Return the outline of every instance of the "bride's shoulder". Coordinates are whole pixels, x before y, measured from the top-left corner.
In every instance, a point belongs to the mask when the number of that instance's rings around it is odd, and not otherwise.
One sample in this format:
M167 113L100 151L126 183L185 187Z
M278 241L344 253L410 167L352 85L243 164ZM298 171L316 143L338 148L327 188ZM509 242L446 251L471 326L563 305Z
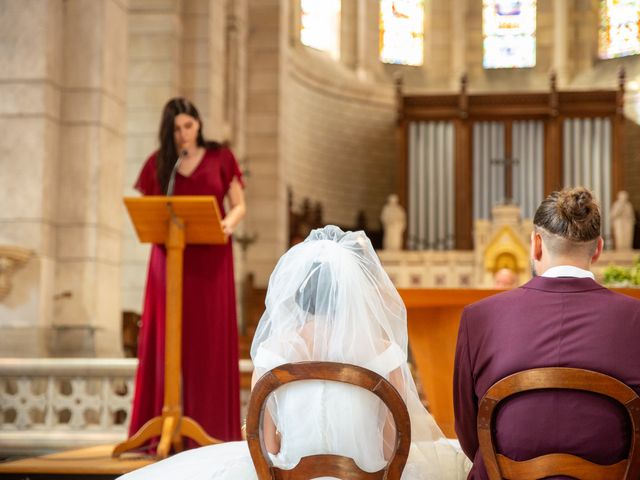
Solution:
M270 370L282 364L299 361L308 360L305 355L306 345L298 335L294 338L273 336L259 345L256 350L256 353L253 359L254 367L260 368L264 370Z
M381 339L379 345L378 354L364 366L367 368L383 376L387 376L392 371L404 364L406 361L406 356L405 351L396 343L385 339Z

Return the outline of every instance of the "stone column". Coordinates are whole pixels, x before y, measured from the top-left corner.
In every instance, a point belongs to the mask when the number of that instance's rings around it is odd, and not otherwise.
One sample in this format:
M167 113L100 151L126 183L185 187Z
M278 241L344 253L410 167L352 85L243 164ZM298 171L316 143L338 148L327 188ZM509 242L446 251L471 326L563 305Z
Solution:
M586 0L570 2L570 8L567 14L571 30L570 34L571 42L569 46L569 64L572 71L576 73L575 77L584 77L583 72L588 72L593 69L598 60L598 32L600 17L599 10L599 2L594 2ZM613 86L613 71L617 69L612 69L611 76L607 79L610 81L609 86ZM588 85L579 85L583 88L585 87L593 88L594 84ZM572 81L572 88L575 84ZM594 78L590 76L586 78Z
M343 64L352 69L356 68L358 64L358 15L359 5L357 1L353 0L342 1L341 16L341 23L340 28L341 32L340 45L340 60Z
M182 59L180 67L182 94L194 102L202 116L205 127L205 137L221 141L226 134L224 110L226 94L225 82L226 74L226 9L225 0L190 0L183 3L183 16Z
M227 97L225 101L225 119L229 126L229 140L233 146L234 152L241 163L245 157L246 145L245 131L246 125L247 64L248 13L248 0L235 0L230 4L227 14Z
M234 0L228 2L226 14L226 67L224 109L224 127L223 138L229 142L240 165L241 170L245 171L246 163L246 107L247 85L247 49L248 27L248 0ZM238 323L242 333L244 329L244 321L247 315L244 310L246 290L245 281L246 276L244 251L249 245L253 233L247 227L246 217L238 226L234 234L233 250L236 291ZM251 181L248 176L244 182Z
M45 332L50 325L53 313L54 297L61 292L54 286L56 222L55 218L56 186L54 181L59 165L60 98L62 74L62 38L63 0L28 0L17 2L13 0L0 0L0 108L0 155L3 173L0 177L0 223L0 245L22 247L32 251L32 255L23 267L15 271L11 279L11 289L0 302L0 355L33 357L45 355L47 350Z
M373 75L381 78L385 78L383 66L379 59L379 53L378 49L379 41L379 6L378 2L372 2L368 0L358 0L357 17L357 27L358 31L357 44L357 70L360 77L365 79Z
M209 0L209 53L208 57L209 65L209 85L207 109L208 134L219 141L228 140L229 132L228 119L225 114L226 101L230 91L227 81L228 77L228 48L227 44L228 34L227 16L228 12L227 3L234 3L223 0Z
M159 146L158 131L162 109L167 100L180 94L182 46L182 2L178 0L130 0L128 37L129 41L128 64L126 164L124 178L124 195L139 196L133 187L145 160ZM123 310L141 313L142 309L149 251L149 246L139 243L130 221L123 210L124 219L123 238L123 259L121 289Z
M451 21L451 38L456 40L451 42L451 65L450 88L455 90L459 89L460 79L466 72L467 66L466 64L467 60L466 54L467 50L467 31L466 27L467 5L467 0L454 0L450 3Z
M290 18L292 2L280 2L276 0L252 0L248 5L247 75L246 120L246 166L251 173L247 181L247 212L244 229L249 233L258 232L258 241L250 247L247 253L246 269L254 271L257 285L266 286L270 274L278 259L286 249L288 236L287 227L286 195L279 141L281 62L281 56L291 41L291 32L286 27Z
M125 109L126 99L128 1L124 0L65 0L64 4L63 35L63 83L61 101L60 157L57 179L58 197L55 205L57 222L55 287L57 296L54 308L50 353L57 356L121 356L121 312L120 283L122 208L122 178L125 155Z
M567 86L569 81L569 67L568 63L569 57L568 43L569 19L569 9L567 0L554 0L553 5L553 19L554 23L553 32L553 69L556 73L557 77L557 84L558 88L563 88Z

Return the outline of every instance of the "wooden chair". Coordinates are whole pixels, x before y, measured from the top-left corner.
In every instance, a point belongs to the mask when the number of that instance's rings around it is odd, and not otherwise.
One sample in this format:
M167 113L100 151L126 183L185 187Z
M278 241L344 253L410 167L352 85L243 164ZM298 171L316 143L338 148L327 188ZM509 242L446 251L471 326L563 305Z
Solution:
M250 398L246 427L247 439L251 455L259 480L283 480L306 479L327 476L351 480L366 480L399 479L406 463L411 442L410 421L407 407L396 389L386 380L375 372L353 365L328 362L301 362L282 365L266 373L255 385ZM396 440L392 457L384 469L371 473L361 470L351 458L338 455L326 454L313 455L302 458L297 466L289 470L283 470L272 465L265 446L262 429L266 400L271 392L282 386L300 380L320 380L340 382L354 385L367 389L380 398L388 407L393 417L396 427Z
M523 480L534 480L556 475L563 475L584 480L613 480L617 479L636 480L640 478L640 397L628 386L616 379L604 374L582 369L553 367L532 369L516 373L497 382L489 389L480 402L477 423L477 429L480 449L490 480L512 479ZM543 389L561 389L578 390L600 394L612 398L624 406L630 417L633 435L627 458L615 464L609 465L598 465L576 456L563 453L548 454L525 461L514 461L496 452L493 441L492 426L495 409L507 397L523 392Z

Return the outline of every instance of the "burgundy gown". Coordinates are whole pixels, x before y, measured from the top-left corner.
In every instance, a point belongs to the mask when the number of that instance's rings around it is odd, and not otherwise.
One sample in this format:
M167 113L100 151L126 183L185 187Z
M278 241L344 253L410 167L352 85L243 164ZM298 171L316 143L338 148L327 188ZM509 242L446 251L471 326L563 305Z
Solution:
M182 358L182 386L183 414L196 420L210 436L226 441L240 440L238 345L232 247L229 241L226 245L188 245L184 252L183 279ZM165 300L166 252L164 246L152 245L139 340L139 364L136 376L135 394L129 431L132 436L148 419L161 414L164 392ZM237 178L242 183L242 176L234 156L228 148L207 149L201 162L190 176L176 175L174 195L215 195L224 217L223 199L233 179ZM163 195L156 174L156 153L146 161L135 186L143 195Z

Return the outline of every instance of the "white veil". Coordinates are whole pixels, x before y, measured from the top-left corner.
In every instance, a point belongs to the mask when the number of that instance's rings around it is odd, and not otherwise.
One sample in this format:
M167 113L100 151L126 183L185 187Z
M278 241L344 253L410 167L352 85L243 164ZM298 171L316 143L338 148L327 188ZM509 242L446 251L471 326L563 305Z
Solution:
M270 278L266 300L266 309L260 321L252 344L251 355L258 375L283 363L311 360L350 363L370 369L391 380L405 400L410 414L412 433L412 449L407 468L421 473L411 478L439 479L450 478L456 451L446 441L441 431L421 403L407 364L408 338L405 307L400 296L384 270L369 240L363 232L345 232L334 226L313 230L304 242L293 247L281 258ZM380 423L378 432L384 427Z

